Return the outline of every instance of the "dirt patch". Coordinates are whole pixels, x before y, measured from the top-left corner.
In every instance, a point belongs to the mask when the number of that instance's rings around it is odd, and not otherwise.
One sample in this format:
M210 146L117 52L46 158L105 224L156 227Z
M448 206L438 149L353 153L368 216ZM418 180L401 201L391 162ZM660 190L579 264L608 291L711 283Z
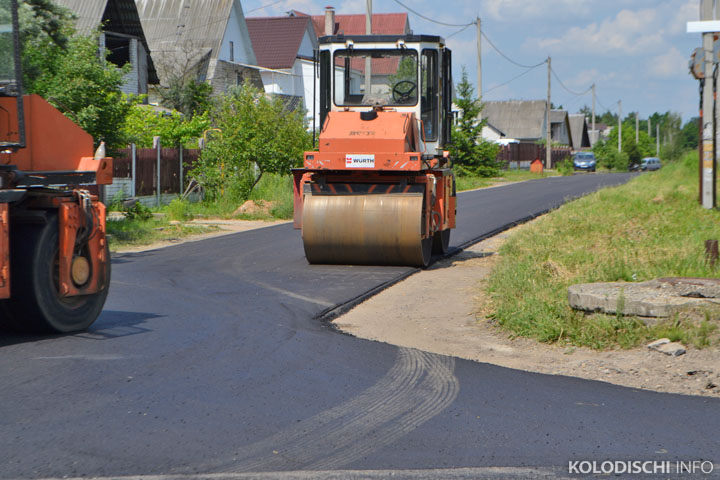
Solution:
M218 230L195 235L190 235L182 238L160 241L144 245L120 247L116 249L112 248L112 253L126 253L147 251L187 242L202 240L209 238L262 228L291 222L288 220L277 220L273 221L255 220L223 219L196 219L185 223L191 225L197 225L214 226Z
M685 355L673 357L642 347L629 350L597 351L585 348L546 345L526 338L511 338L481 315L487 302L481 287L499 257L495 254L514 229L477 244L457 255L441 261L375 296L334 321L338 328L358 337L511 368L547 374L572 376L654 391L720 397L720 349L716 346L700 350L689 348Z

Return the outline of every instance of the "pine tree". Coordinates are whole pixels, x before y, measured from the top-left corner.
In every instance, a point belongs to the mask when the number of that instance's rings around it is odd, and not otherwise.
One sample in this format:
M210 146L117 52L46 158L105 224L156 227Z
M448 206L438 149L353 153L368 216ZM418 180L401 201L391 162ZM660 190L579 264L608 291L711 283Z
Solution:
M474 89L467 79L467 72L463 69L461 81L457 85L457 98L455 102L460 110L460 116L457 122L453 127L452 142L450 150L458 175L473 175L485 177L495 176L499 173L500 165L497 160L497 154L499 149L497 145L482 138L482 129L486 122L478 119L482 109L482 102L474 96Z

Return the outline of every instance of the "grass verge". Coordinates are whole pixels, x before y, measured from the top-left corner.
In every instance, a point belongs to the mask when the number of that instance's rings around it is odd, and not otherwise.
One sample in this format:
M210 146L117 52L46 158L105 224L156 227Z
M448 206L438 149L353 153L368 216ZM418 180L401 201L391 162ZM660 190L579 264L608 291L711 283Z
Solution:
M700 348L717 341L719 312L689 312L655 326L645 326L638 318L597 314L587 315L572 310L567 304L567 287L576 283L619 281L643 281L665 276L718 277L720 268L713 269L705 262L704 241L720 235L720 214L700 208L697 201L697 153L693 152L659 171L641 175L625 185L603 190L563 206L520 231L501 248L501 259L488 281L487 289L491 299L491 318L513 335L531 337L543 342L560 342L599 349L619 347L630 348L650 339L666 337Z
M109 236L109 244L112 252L124 247L146 245L157 242L178 240L188 236L216 231L217 227L205 225L197 225L181 223L173 223L167 218L152 218L148 219L130 219L110 220L106 221L107 232Z

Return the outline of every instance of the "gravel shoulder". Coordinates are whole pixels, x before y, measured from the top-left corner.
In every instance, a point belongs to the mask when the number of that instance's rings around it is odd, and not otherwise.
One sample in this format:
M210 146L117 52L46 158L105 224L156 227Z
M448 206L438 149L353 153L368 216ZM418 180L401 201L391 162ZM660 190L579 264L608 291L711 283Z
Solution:
M511 338L481 315L487 302L482 287L498 258L497 251L504 241L520 226L479 243L452 257L440 261L371 298L335 320L335 324L340 330L358 337L515 369L554 375L572 376L654 391L720 397L720 350L717 346L699 350L688 347L686 355L672 357L643 347L627 350L597 351L585 348L547 345L525 338Z

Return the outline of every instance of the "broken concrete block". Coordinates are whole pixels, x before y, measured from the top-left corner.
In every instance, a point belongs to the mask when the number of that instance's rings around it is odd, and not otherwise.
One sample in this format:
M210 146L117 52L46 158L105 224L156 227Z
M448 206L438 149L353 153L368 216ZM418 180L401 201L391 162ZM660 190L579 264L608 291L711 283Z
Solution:
M686 353L686 349L681 343L677 342L670 342L670 340L666 338L663 338L650 343L647 346L648 348L671 356L678 356L682 355Z

